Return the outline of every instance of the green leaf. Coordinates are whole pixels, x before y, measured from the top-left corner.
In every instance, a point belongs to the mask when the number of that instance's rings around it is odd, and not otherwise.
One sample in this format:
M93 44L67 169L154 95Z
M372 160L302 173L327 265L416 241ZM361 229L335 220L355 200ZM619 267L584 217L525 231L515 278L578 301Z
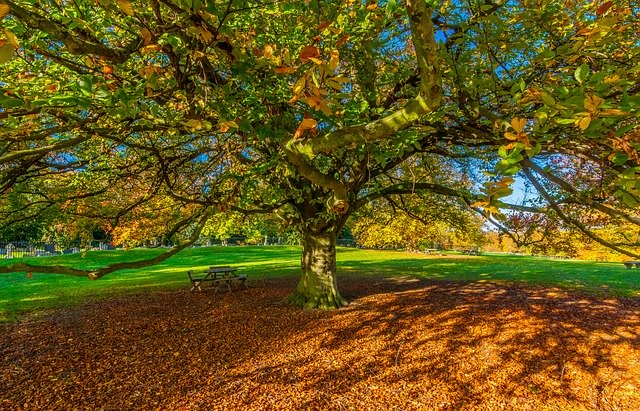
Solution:
M575 79L581 84L583 83L586 78L589 74L589 67L586 63L584 64L583 64L575 70L574 75Z

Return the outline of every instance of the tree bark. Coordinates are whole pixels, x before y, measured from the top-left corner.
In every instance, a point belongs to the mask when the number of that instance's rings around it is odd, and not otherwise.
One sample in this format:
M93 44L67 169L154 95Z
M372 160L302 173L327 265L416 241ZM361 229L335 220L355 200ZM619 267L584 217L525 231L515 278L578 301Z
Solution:
M337 287L336 274L336 234L332 232L319 234L304 232L300 234L303 248L301 261L302 275L296 289L290 299L293 304L300 305L306 308L317 308L328 309L339 308L348 304L340 295Z

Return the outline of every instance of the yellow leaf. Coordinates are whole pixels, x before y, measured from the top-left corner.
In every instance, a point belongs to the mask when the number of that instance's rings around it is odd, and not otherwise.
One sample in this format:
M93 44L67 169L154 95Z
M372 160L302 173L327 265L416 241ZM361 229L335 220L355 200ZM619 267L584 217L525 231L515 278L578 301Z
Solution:
M156 51L160 51L162 50L161 46L160 46L156 44L152 44L147 46L142 47L140 51L144 54L148 54L153 52Z
M311 57L308 59L318 65L320 65L324 63L322 60L315 58Z
M4 18L5 17L10 13L10 9L9 5L5 4L0 4L0 19Z
M321 100L319 97L312 95L307 95L306 97L305 95L305 100L309 106L317 110L319 109L321 104Z
M584 107L591 113L595 113L604 100L598 96L592 95L591 96L587 96L584 101Z
M116 0L118 6L122 11L124 13L130 16L134 16L135 12L131 3L129 0Z
M515 134L510 132L506 132L504 135L506 139L511 140L518 140L519 136Z
M589 127L591 121L591 117L587 116L580 119L578 124L580 129L584 131L585 130Z
M274 53L274 47L270 45L266 45L263 50L263 54L266 58L270 58L273 57Z
M516 133L520 133L523 129L526 124L527 120L523 118L514 117L511 122L512 127L513 127L516 132Z
M295 94L298 94L302 92L306 83L306 76L304 76L297 80L292 89Z
M202 123L198 120L194 119L190 119L184 124L188 127L194 130L199 129L202 127Z
M340 83L332 82L331 79L326 83L330 86L328 87L330 87L337 91L341 91L342 89L342 87Z
M617 109L608 109L606 110L602 110L600 113L601 116L620 116L627 115L630 113Z
M292 63L290 53L288 49L284 49L283 54L283 59L285 64L289 66Z
M489 202L482 200L480 201L478 201L472 204L471 203L471 207L484 207L490 204L489 203Z
M618 75L613 75L605 77L604 82L605 84L609 84L616 83L620 80L620 76Z
M322 111L326 116L330 116L332 115L332 111L331 110L328 106L326 100L322 100L319 107L320 111Z
M208 42L212 40L214 36L213 35L208 29L204 28L203 27L200 33L201 38L206 42Z
M345 83L350 81L349 78L345 77L334 77L330 80L340 83Z
M5 29L4 32L9 42L15 49L19 49L20 46L19 45L18 40L14 33L13 33L7 29Z
M328 70L334 71L338 66L339 64L339 51L337 50L331 50L330 53L330 59L327 65Z

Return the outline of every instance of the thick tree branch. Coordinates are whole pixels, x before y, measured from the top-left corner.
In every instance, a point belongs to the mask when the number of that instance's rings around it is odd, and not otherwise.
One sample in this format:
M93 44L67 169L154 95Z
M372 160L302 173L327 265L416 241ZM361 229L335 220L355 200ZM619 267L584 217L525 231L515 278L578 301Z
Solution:
M70 53L83 55L90 54L96 55L113 62L122 62L128 59L131 54L138 46L143 44L142 38L137 38L126 47L122 48L111 48L107 46L99 39L93 38L89 38L89 34L85 31L79 32L80 29L72 30L68 30L62 25L52 21L47 16L43 16L16 5L13 1L7 0L0 0L0 4L9 6L11 13L29 27L37 29L49 34L58 41L63 42Z
M98 269L91 270L75 269L70 267L58 266L44 266L34 265L27 263L18 263L9 265L4 267L0 267L0 274L20 272L58 274L82 277L87 277L94 280L116 271L126 269L134 269L146 267L158 264L181 251L185 248L195 243L199 237L209 217L209 213L205 212L200 217L198 222L192 234L186 241L179 243L171 249L152 258L130 262L124 262L112 264Z
M561 187L563 189L570 193L583 204L587 205L610 216L621 218L635 225L640 225L640 219L617 210L595 201L586 196L585 196L578 192L575 188L565 181L551 173L545 171L526 157L521 163L534 171L538 174Z
M565 222L576 227L577 228L588 237L597 242L613 250L634 258L640 258L640 255L621 248L603 239L591 231L582 223L566 215L552 197L535 177L529 168L529 167L523 164L522 171L540 194L546 199L550 206L558 215Z

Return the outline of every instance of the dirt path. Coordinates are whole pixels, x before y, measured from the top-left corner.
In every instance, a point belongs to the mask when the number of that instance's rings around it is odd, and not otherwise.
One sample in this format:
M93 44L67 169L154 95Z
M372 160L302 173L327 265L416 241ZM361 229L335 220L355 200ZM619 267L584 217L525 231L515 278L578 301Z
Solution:
M251 289L225 293L179 291L108 300L0 326L0 409L102 409L337 410L640 410L640 300L595 298L556 290L497 284L351 278L341 279L343 294L354 302L349 308L333 312L306 311L279 303L295 285L292 278L254 284Z

